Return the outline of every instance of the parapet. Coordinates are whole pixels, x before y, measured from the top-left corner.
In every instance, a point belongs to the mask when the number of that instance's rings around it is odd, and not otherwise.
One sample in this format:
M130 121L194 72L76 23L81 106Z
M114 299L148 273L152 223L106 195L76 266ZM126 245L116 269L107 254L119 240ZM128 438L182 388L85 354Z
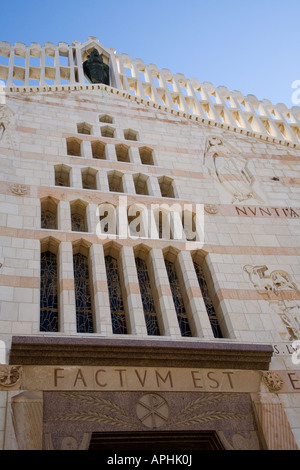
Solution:
M196 78L187 78L181 73L173 73L167 69L159 69L155 64L145 64L142 59L133 59L127 54L117 54L113 48L105 48L96 37L89 37L86 42L73 41L71 45L60 41L58 45L48 42L43 46L35 42L28 46L19 42L12 46L7 42L0 42L0 85L2 81L6 91L38 91L38 88L54 90L69 88L75 90L90 85L84 74L82 64L93 48L97 49L104 62L109 65L110 77L110 87L128 97L187 118L232 130L268 141L294 147L300 148L300 108L296 106L289 109L282 103L275 105L266 99L259 101L255 95L244 96L239 90L230 91L224 86L215 87L210 81L202 83Z

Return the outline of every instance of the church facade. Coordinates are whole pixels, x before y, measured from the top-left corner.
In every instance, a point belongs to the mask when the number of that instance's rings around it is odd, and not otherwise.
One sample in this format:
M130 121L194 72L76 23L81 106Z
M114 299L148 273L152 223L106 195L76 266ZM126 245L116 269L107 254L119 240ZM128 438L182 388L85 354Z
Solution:
M300 206L300 109L249 96L159 68L104 46L92 36L84 43L9 44L0 41L0 156L1 160L0 343L0 449L7 450L138 450L185 451L214 449L297 450L300 444Z

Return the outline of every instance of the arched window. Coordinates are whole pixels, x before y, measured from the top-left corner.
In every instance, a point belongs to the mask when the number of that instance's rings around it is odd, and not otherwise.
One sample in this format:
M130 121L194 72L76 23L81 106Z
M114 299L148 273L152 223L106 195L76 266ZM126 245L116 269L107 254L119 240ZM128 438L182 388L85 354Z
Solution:
M107 278L109 296L112 322L112 329L114 334L127 334L126 318L121 286L119 272L118 264L118 260L109 255L106 255L105 259Z
M174 188L174 182L172 178L165 176L163 176L158 179L158 180L161 191L162 198L163 197L169 198L173 198L175 197Z
M81 143L82 141L76 138L68 138L66 139L67 149L67 154L73 156L81 156Z
M55 185L58 186L70 187L70 174L71 168L65 165L61 164L55 166Z
M76 315L77 333L94 333L93 322L93 309L90 282L88 257L79 252L73 255L75 296L76 302Z
M157 316L149 277L146 262L138 257L135 259L136 263L137 273L138 277L141 295L147 330L148 335L160 335L158 320Z
M146 147L141 147L140 149L139 147L139 152L141 160L141 163L145 165L154 165L153 153L153 149Z
M41 266L40 289L40 331L45 332L58 332L58 275L57 256L50 251L46 251L41 254Z
M136 194L145 195L149 195L148 187L147 184L148 176L140 173L138 174L134 174L133 177L134 184L135 186Z
M41 202L41 228L44 229L56 230L57 228L57 204L50 196L49 198L43 199Z
M180 330L183 337L190 337L192 336L187 314L180 286L174 265L175 264L168 260L165 260L165 263L170 285L171 290L176 312Z
M203 269L200 265L195 262L194 261L194 265L199 284L204 302L206 307L207 312L211 325L213 333L215 338L223 338L222 332L219 323L208 289Z
M81 201L74 201L76 202L71 203L71 217L72 231L81 232L87 232L86 211L86 205Z

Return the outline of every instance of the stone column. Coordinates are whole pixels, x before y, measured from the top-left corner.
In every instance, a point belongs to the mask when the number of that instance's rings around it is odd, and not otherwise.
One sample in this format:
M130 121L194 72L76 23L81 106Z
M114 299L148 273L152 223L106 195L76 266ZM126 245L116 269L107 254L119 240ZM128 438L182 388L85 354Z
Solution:
M59 246L59 273L60 287L59 291L60 297L60 331L66 334L73 334L77 332L76 323L76 308L74 286L73 250L72 243L70 242L61 242Z
M11 403L13 425L18 445L18 450L42 450L42 432L43 410L43 397L42 392L36 391L24 391L12 398Z
M129 150L129 155L130 161L131 163L140 165L141 163L140 155L139 153L139 149L136 147L130 147Z
M82 156L85 158L89 158L89 159L93 158L92 152L91 141L87 140L82 140L81 147Z
M159 185L158 180L156 176L150 175L147 180L147 186L149 195L152 195L150 196L161 198L161 190Z
M181 338L181 335L178 322L173 299L170 287L168 276L165 265L163 254L161 249L153 248L148 255L150 256L149 263L149 275L155 288L153 294L155 303L161 316L159 323L161 327L162 324L161 333L165 336L170 336L175 339Z
M66 232L71 231L71 222L70 207L70 203L67 201L61 201L58 203L57 210L57 216L58 230L61 230Z
M282 405L278 396L274 393L263 393L251 394L251 396L259 430L264 446L266 450L299 450Z
M100 169L97 171L96 178L96 184L97 190L104 192L109 192L109 188L107 174L106 170Z
M140 291L136 268L135 259L132 247L127 246L123 246L121 250L121 269L120 276L124 286L126 294L128 313L130 324L130 333L141 337L147 335L145 320Z
M108 294L107 283L105 261L103 247L101 244L93 244L90 248L91 266L92 270L93 288L94 301L95 319L95 332L105 334L112 335L112 327L109 296Z
M78 167L75 166L71 168L70 175L70 186L74 188L82 189L82 180L81 169Z
M97 204L90 204L92 203L88 204L86 210L87 224L88 232L95 234L96 232L96 228L99 221L99 217L97 215Z
M184 288L182 291L187 306L189 311L189 321L193 336L202 337L213 339L214 337L204 302L202 296L201 291L190 252L186 251L181 251L178 255L175 263L180 283Z
M117 162L117 159L115 147L113 144L106 144L105 150L106 158L106 159L110 161Z
M136 194L135 187L133 179L132 174L126 173L124 173L122 179L124 193L135 194Z

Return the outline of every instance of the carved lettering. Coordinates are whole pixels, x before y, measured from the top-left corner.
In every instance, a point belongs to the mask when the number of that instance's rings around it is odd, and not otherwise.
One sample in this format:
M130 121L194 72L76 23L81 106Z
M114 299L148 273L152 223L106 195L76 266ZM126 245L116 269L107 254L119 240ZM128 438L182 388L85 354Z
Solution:
M116 372L119 372L119 376L121 388L122 387L124 386L123 376L123 372L126 372L126 369L116 369Z
M138 371L136 370L135 369L135 373L139 381L142 386L143 387L144 387L146 378L147 376L147 371L144 371L144 375L143 378L141 378Z
M298 390L300 390L300 387L295 386L294 384L300 381L296 378L292 378L292 376L295 376L295 373L290 373L286 374L288 375L290 381L293 388L293 389Z
M82 382L85 387L87 387L87 385L82 372L81 369L79 369L74 382L74 387L76 387L77 383L77 381L82 381Z
M235 388L234 387L231 379L231 375L233 375L233 372L229 372L225 371L224 373L223 371L223 374L228 376L228 379L231 389Z
M195 377L197 376L195 375L200 373L200 371L191 371L192 378L193 380L193 384L195 388L203 388L203 386L202 385L198 385L197 382L201 382L202 379L198 377Z
M213 372L209 372L208 371L207 376L210 380L216 384L217 385L212 386L211 384L210 387L211 388L218 388L219 386L219 382L211 376L215 373Z
M106 371L102 369L100 369L96 371L95 376L95 380L98 386L99 385L101 387L106 387L107 385L107 383L101 383L98 379L98 375L101 373L105 373Z
M65 376L60 376L58 375L60 371L64 371L64 369L60 368L58 369L54 369L54 386L57 387L58 385L58 379L63 379L64 377Z
M276 217L281 217L300 218L299 213L293 208L287 208L265 207L257 207L243 206L241 207L235 206L236 211L239 216L244 216L257 217L261 216L264 217L268 216L269 217L275 216Z
M165 378L163 378L157 370L155 372L156 376L157 386L159 386L159 379L166 383L169 378L171 388L173 388L173 385L171 371L168 371Z

